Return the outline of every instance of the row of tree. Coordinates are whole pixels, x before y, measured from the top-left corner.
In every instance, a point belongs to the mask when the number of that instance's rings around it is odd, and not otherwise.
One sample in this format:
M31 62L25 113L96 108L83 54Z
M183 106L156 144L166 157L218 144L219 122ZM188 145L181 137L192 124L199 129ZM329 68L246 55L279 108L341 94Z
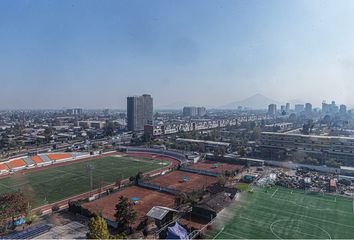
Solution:
M8 228L10 228L15 226L14 224L17 217L25 215L30 215L30 207L23 193L19 191L15 191L17 192L9 192L0 194L0 220L1 232L7 232Z

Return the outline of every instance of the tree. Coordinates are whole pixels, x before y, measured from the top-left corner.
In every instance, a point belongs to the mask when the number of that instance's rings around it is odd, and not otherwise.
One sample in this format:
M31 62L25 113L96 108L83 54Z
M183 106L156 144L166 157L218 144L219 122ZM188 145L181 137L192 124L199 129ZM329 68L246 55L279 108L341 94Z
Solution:
M315 127L314 126L313 120L308 120L308 122L304 124L302 130L302 134L308 135L313 131L311 130Z
M340 168L341 164L340 162L339 162L335 159L332 158L330 159L326 161L325 160L325 164L329 167Z
M122 178L121 177L117 177L115 185L116 186L119 188L121 188L122 182Z
M246 154L246 150L244 146L241 146L238 151L238 154L242 157L244 157Z
M259 139L261 135L262 131L262 130L260 126L256 126L253 130L252 135L252 140L256 140L255 141Z
M22 192L7 192L9 193L4 193L0 195L0 222L2 226L7 225L9 219L11 219L13 223L16 217L20 215L25 213L27 209L27 202Z
M42 214L39 215L32 211L32 209L30 205L28 203L25 215L25 220L27 225L30 225L38 220L40 215Z
M53 131L52 129L48 127L49 128L45 128L44 135L46 143L47 142L48 142L50 141L52 137Z
M225 185L227 181L225 176L219 176L218 179L218 183L223 186L225 186Z
M305 159L298 161L301 163L312 165L319 165L320 163L316 158L308 157L304 158Z
M105 221L102 217L96 216L98 217L95 217L91 218L88 224L88 229L89 229L86 235L87 238L90 239L109 239L110 237L110 236L107 225Z
M116 210L115 216L116 220L120 225L121 228L123 229L127 227L133 223L136 220L137 216L137 215L133 207L133 205L129 200L129 199L123 196L121 196L118 203L115 208Z
M143 174L144 173L140 171L140 172L137 173L135 177L135 180L137 184L140 180L142 180L144 176Z
M106 137L113 136L115 132L115 127L113 122L111 121L107 121L105 126L103 130L104 132L104 134Z

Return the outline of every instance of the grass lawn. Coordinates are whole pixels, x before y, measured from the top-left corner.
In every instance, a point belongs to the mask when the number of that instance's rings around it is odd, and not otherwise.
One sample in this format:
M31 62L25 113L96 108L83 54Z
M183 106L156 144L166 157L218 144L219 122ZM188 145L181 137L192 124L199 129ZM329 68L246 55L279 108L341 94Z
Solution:
M241 183L236 183L238 184L234 187L237 189L241 191L245 191L249 190L250 186L249 184L240 182Z
M235 205L220 213L215 223L215 229L208 233L208 238L215 239L235 238L262 239L354 239L354 210L353 199L303 191L277 187L266 189L255 189L254 193L245 192L241 194L239 201L235 202Z
M87 168L88 163L94 167L93 174L94 188L110 184L115 182L117 178L128 178L138 173L139 171L146 172L158 169L170 165L167 161L158 160L142 157L116 155L93 160L73 163L69 165L54 167L32 172L24 173L18 173L0 180L0 193L21 189L28 197L33 207L37 207L49 203L53 203L66 198L90 191L90 185L89 172Z

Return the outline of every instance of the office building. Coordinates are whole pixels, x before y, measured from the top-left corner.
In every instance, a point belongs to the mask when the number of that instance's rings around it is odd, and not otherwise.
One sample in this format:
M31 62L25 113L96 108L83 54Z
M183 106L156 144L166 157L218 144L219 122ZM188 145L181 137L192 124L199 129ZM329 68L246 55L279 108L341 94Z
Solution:
M288 114L290 110L290 103L286 103L286 104L285 110Z
M110 110L108 109L104 109L103 112L104 116L106 117L110 115Z
M305 107L303 104L295 104L295 111L296 113L300 113L304 111Z
M199 117L202 117L206 115L206 108L204 107L198 107L197 109L197 113Z
M197 116L197 108L195 107L184 107L183 110L183 116L186 117L193 117Z
M334 100L333 102L332 100L331 104L327 104L326 101L323 101L322 106L322 113L325 114L333 114L337 113L339 109Z
M307 113L311 113L312 111L312 104L310 103L306 103L305 106L305 112Z
M206 108L204 107L196 107L193 106L189 107L184 107L183 110L183 116L186 117L202 117L206 115Z
M80 108L74 108L72 109L67 109L66 112L67 114L72 115L81 115L83 112L84 111Z
M277 108L276 104L270 104L268 107L268 114L271 115L275 115L277 110Z
M145 94L141 96L137 96L127 97L127 122L128 130L133 131L143 131L145 125L152 125L153 123L153 99L151 95Z
M101 129L105 127L106 126L106 122L104 121L79 121L78 124L79 127L86 128L90 128Z
M347 109L346 105L342 104L341 106L340 104L339 111L342 115L343 114L347 113Z

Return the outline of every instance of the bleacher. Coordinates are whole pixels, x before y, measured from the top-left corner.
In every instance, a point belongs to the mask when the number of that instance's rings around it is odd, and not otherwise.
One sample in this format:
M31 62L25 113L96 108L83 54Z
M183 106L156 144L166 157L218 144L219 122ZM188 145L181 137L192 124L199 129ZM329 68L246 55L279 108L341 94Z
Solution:
M222 175L220 173L216 173L205 170L198 169L194 169L186 167L181 167L179 170L187 172L199 174L208 176L217 177Z
M170 157L179 161L182 163L186 162L187 160L185 155L181 153L175 151L169 150L164 150L151 148L139 147L132 147L128 146L123 148L126 149L127 153L143 153L156 154L164 156Z
M9 167L4 163L0 163L0 173L7 173L9 171Z
M52 153L50 154L46 154L46 155L50 160L54 161L58 161L66 159L69 159L73 157L71 154L65 153Z
M45 162L52 162L52 161L47 155L43 154L44 155L40 155L40 158Z
M36 155L37 156L33 156L32 155L31 160L37 164L43 164L44 162L40 156Z
M51 226L50 226L46 224L43 224L32 227L20 232L16 232L1 238L0 239L31 239L41 235L47 232L51 229Z
M28 166L34 165L35 163L32 159L28 157L24 157L23 159L26 163Z
M19 171L28 168L35 167L39 167L45 165L55 164L56 162L63 161L69 161L74 160L78 158L84 158L89 156L89 154L87 153L81 152L79 153L53 153L43 154L32 156L23 156L18 158L12 159L2 162L0 162L0 174L7 174L13 172Z
M143 187L150 189L155 190L162 192L170 193L171 194L176 195L179 193L175 190L170 188L164 187L159 186L159 185L148 183L146 183L142 181L138 181L138 186Z
M22 158L17 158L19 159L13 159L8 162L7 161L7 165L10 167L8 168L14 169L18 169L26 167L26 164Z

